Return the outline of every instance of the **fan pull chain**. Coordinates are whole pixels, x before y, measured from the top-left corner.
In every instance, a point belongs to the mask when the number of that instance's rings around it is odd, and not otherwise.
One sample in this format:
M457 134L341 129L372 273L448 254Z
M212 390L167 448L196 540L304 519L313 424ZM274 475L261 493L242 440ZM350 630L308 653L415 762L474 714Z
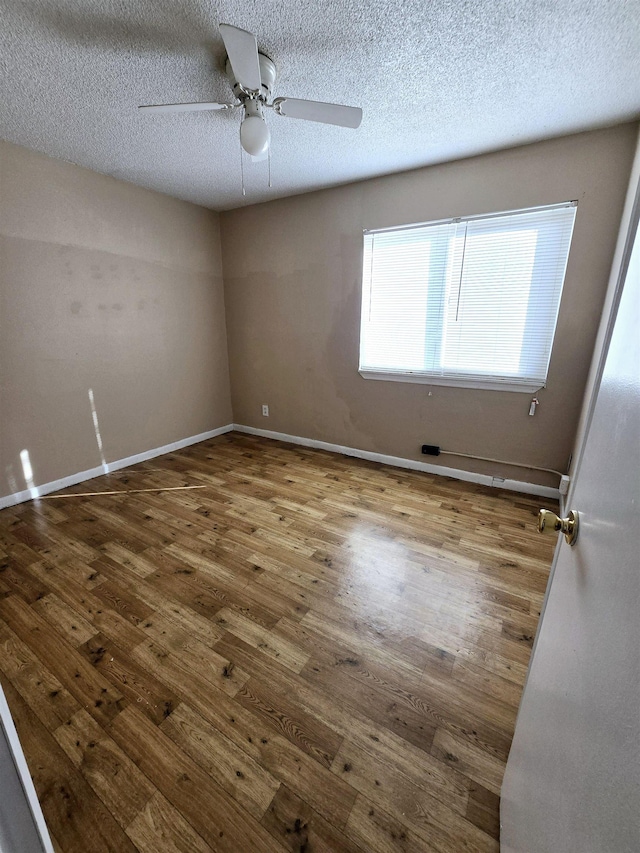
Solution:
M271 180L271 148L269 145L268 152L268 186L270 189L272 185Z
M244 196L246 195L245 191L244 178L243 159L242 146L240 146L240 150L241 172L241 183L242 195Z

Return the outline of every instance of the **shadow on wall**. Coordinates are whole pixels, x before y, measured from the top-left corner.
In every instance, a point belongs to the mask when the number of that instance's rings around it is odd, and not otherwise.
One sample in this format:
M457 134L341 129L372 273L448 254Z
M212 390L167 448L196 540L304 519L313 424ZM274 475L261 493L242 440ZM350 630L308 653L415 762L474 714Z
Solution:
M342 285L327 338L324 356L327 367L327 376L333 383L332 391L336 399L341 401L345 414L343 418L344 436L341 440L361 449L376 451L380 449L372 426L375 420L375 411L371 412L362 402L363 393L362 379L358 371L359 359L359 344L362 296L361 286L362 276L362 236L358 235L341 235L340 256L340 273Z

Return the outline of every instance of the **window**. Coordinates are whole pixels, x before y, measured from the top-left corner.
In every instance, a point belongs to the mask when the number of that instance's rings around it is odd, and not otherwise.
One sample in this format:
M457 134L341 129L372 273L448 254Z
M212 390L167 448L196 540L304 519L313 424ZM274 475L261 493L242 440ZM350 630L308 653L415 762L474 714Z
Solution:
M545 384L577 205L576 201L552 206L365 232L364 237L363 282L359 373L368 378L534 392Z

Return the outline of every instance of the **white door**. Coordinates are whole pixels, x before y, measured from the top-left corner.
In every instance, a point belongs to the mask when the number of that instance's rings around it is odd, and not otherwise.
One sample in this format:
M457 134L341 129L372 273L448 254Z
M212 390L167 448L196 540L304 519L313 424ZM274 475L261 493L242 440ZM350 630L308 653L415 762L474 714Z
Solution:
M579 536L574 546L561 543L519 713L503 785L501 811L503 853L638 853L640 849L640 239L634 214L635 239L593 413L568 508L580 512Z
M54 853L33 783L26 763L3 691L0 686L0 853Z

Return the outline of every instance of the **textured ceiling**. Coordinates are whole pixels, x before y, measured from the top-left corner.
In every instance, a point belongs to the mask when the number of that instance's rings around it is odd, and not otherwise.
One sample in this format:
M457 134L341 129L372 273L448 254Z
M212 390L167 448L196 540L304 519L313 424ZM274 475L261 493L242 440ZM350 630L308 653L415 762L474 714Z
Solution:
M2 0L0 43L0 137L86 167L219 210L635 118L640 114L640 2L636 0L342 0L298 0L243 3L235 0ZM217 27L219 20L256 32L260 49L275 61L278 73L274 94L351 104L364 108L363 125L356 131L267 115L272 133L272 190L267 187L267 162L245 162L246 198L241 197L239 113L139 114L137 104L229 99L231 93L222 71L225 52Z

